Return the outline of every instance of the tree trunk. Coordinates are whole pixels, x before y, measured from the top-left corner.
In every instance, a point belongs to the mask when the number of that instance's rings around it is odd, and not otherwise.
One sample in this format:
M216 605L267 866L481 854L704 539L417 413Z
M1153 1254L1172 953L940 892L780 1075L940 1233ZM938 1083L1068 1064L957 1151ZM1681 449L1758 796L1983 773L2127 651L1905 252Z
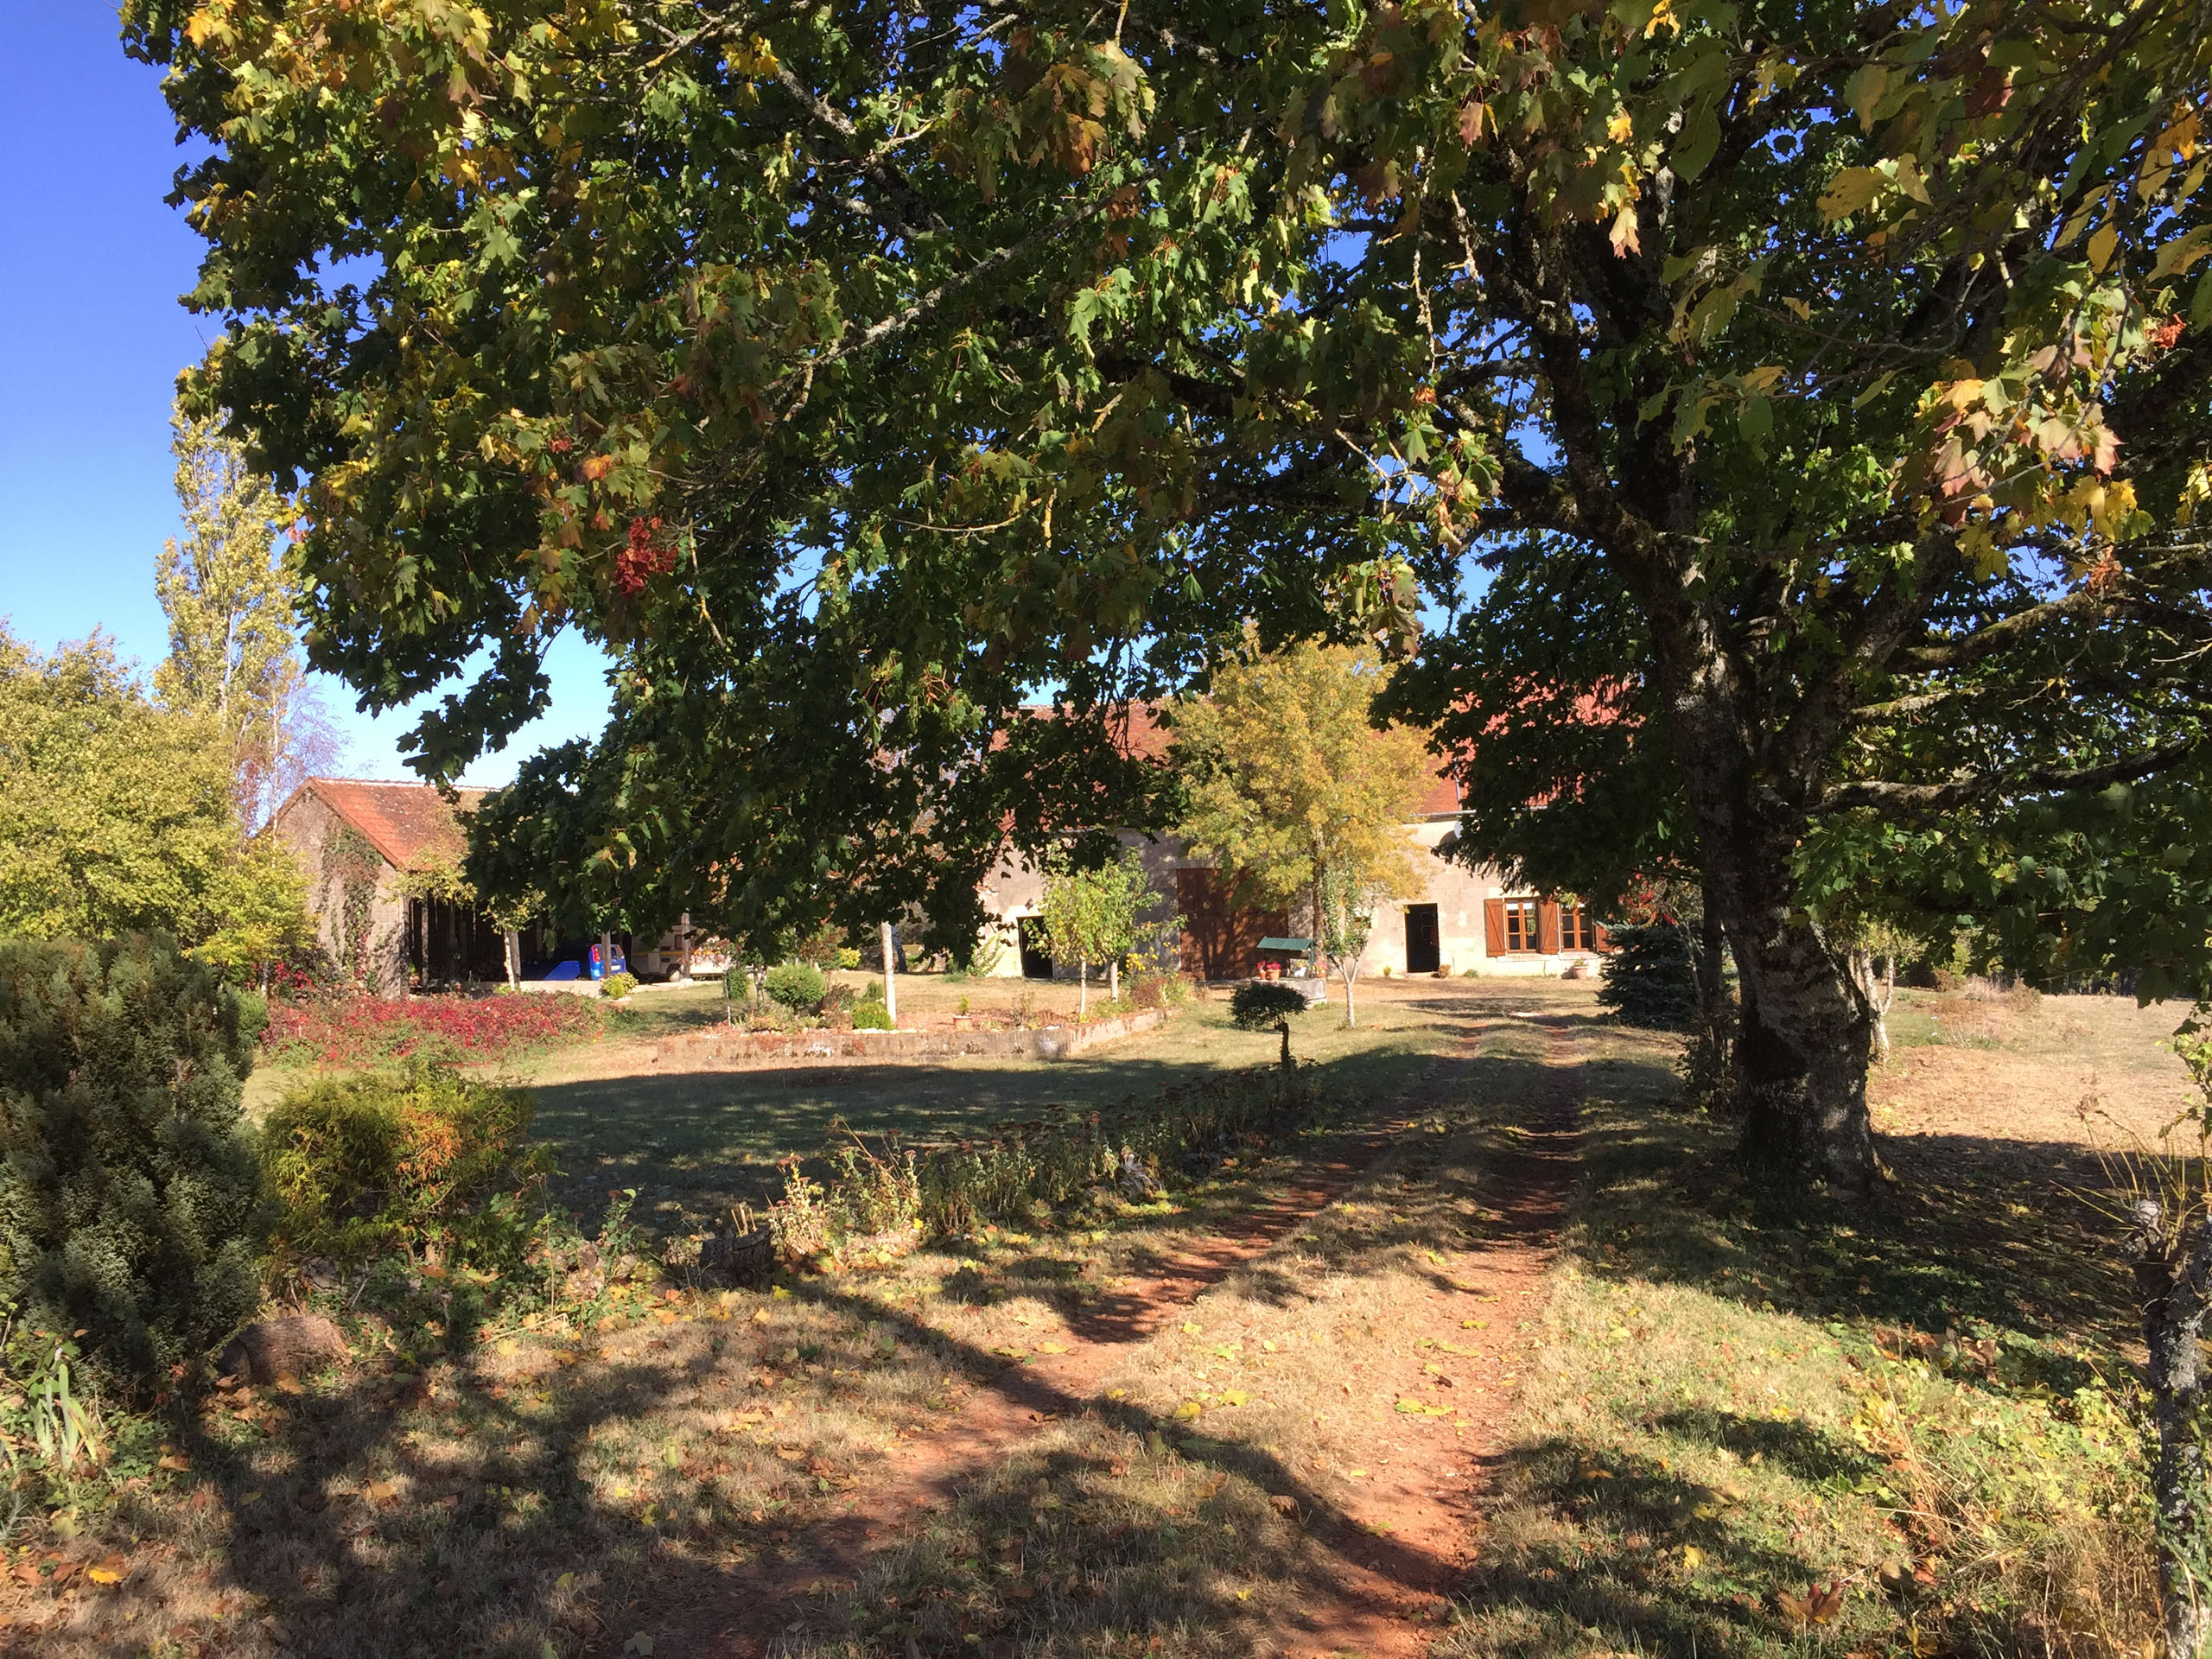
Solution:
M2135 1205L2137 1225L2126 1245L2136 1284L2147 1357L2147 1376L2160 1445L2152 1478L2158 1518L2156 1542L2160 1594L2164 1614L2165 1659L2203 1659L2212 1632L2212 1584L2206 1581L2208 1512L2201 1417L2202 1393L2198 1347L2212 1283L2212 1228L2200 1213L2187 1217L2170 1232L2161 1202L2145 1198Z
M1727 1007L1728 992L1725 967L1726 934L1708 899L1705 904L1698 945L1696 972L1701 1013L1708 1026L1718 1029L1726 1022L1731 1014Z
M1290 1030L1287 1019L1278 1020L1278 1028L1281 1038L1281 1068L1287 1072L1295 1071L1295 1065L1290 1047Z
M518 988L520 951L518 931L510 929L504 931L504 951L507 983L511 991Z
M1847 969L1798 903L1791 867L1800 823L1785 813L1782 829L1763 821L1748 783L1735 800L1729 777L1694 777L1697 768L1685 765L1685 776L1700 810L1707 904L1718 917L1737 964L1743 1007L1738 1076L1747 1154L1770 1159L1784 1153L1808 1162L1838 1195L1860 1198L1872 1192L1878 1170L1865 1090L1872 1030L1869 1009Z
M894 1030L898 1025L896 991L897 952L893 926L887 921L881 924L881 941L887 1014Z
M1079 959L1079 1008L1078 1018L1080 1021L1087 1019L1087 959Z
M1111 958L1108 963L1109 972L1109 1004L1117 1002L1119 998L1118 983L1118 958Z
M1356 965L1339 958L1338 969L1345 991L1347 1018L1346 1022L1347 1027L1356 1026L1356 1007L1354 998L1354 985L1357 971Z

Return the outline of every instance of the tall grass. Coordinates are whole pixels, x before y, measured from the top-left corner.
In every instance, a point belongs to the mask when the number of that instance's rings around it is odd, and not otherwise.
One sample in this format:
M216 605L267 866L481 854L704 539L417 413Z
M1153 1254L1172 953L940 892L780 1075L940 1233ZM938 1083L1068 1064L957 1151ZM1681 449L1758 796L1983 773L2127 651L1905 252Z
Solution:
M910 1146L893 1135L872 1145L839 1125L845 1140L831 1150L829 1178L815 1182L788 1162L785 1195L772 1206L768 1221L783 1254L796 1260L836 1251L854 1240L900 1234L951 1238L968 1236L991 1224L1031 1225L1051 1212L1119 1181L1125 1169L1141 1169L1151 1180L1192 1155L1255 1147L1310 1116L1317 1093L1305 1079L1272 1068L1224 1074L1172 1086L1150 1101L1110 1111L1073 1112L1055 1107L1033 1120L1001 1124L988 1136Z

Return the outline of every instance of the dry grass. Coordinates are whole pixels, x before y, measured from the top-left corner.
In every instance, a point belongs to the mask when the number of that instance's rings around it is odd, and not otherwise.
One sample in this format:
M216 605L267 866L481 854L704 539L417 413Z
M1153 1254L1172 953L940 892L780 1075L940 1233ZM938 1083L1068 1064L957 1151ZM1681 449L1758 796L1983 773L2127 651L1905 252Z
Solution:
M1993 1048L1918 1044L1878 1086L1940 1076L1939 1133L1890 1142L1899 1191L1856 1211L1739 1173L1722 1126L1669 1109L1671 1045L1589 1021L1588 987L1393 986L1364 1039L1311 1038L1341 1121L1274 1147L1259 1163L1189 1174L1166 1203L1119 1206L753 1294L635 1287L587 1331L543 1319L455 1348L401 1331L324 1380L213 1402L172 1433L191 1471L149 1477L56 1549L76 1562L124 1553L122 1584L0 1588L10 1651L48 1655L617 1655L645 1635L658 1650L819 1659L1376 1653L1342 1612L1348 1598L1456 1584L1456 1612L1435 1630L1438 1659L1568 1654L2118 1654L2144 1632L2147 1605L2139 1453L2123 1414L2129 1310L2101 1217L2063 1190L2095 1168L2060 1116L2025 1124L1989 1064L2018 1062L2063 1094L2085 1043L2101 1077L2157 1079L2163 1062L2143 1033L2097 1023L2114 1006L2000 1010ZM1581 1187L1567 1254L1548 1281L1476 1273L1514 1239L1509 1169L1566 1060L1582 1062ZM1325 1173L1350 1128L1393 1116L1449 1037L1470 1031L1481 1052L1358 1179ZM1152 1287L1255 1225L1255 1206L1325 1178L1334 1201L1169 1306ZM1472 1567L1447 1496L1475 1446L1498 1454ZM742 1097L720 1096L686 1155L746 1136ZM656 1134L649 1084L632 1114L574 1149ZM652 1192L696 1179L643 1154L615 1167ZM1840 1586L1834 1617L1805 1623L1783 1599ZM864 1103L842 1083L824 1086L823 1112ZM1104 1351L1079 1373L1056 1350ZM1011 1440L969 1432L1019 1416Z
M767 1295L631 1286L601 1321L580 1331L557 1315L476 1333L357 1325L354 1364L304 1384L219 1395L171 1425L172 1453L190 1465L130 1482L111 1509L81 1515L79 1536L41 1540L0 1589L4 1649L71 1658L95 1654L542 1655L606 1652L687 1609L743 1599L760 1575L791 1574L896 1465L903 1448L925 1440L1056 1319L1114 1295L1114 1286L1216 1233L1299 1167L1300 1145L1272 1164L1184 1180L1168 1202L1126 1207L1078 1235L993 1232L960 1251L913 1253L874 1273L793 1279ZM1332 1063L1315 1069L1351 1111L1387 1104L1455 1029L1462 1007L1438 1004L1330 1041ZM96 1561L114 1552L128 1564L121 1584L53 1583L40 1563ZM1192 1554L1155 1538L1147 1544L1185 1571ZM1186 1483L1161 1465L1160 1495Z
M2153 1617L2145 1478L2125 1356L2132 1309L2100 1216L2063 1185L2095 1169L2082 1144L2020 1140L2015 1103L1990 1087L1986 1051L1957 1051L1984 1078L1979 1096L1960 1095L1937 1139L1888 1145L1901 1179L1895 1193L1860 1208L1840 1206L1798 1185L1749 1180L1730 1160L1725 1126L1668 1111L1669 1042L1618 1032L1593 1062L1584 1126L1585 1203L1548 1310L1486 1548L1445 1657L1667 1653L2133 1654Z

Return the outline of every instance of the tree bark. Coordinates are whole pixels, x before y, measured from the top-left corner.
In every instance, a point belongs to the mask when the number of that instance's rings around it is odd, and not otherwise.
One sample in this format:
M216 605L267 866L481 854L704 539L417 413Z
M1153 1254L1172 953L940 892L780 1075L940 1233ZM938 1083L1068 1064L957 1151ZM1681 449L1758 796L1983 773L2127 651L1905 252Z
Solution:
M1354 983L1357 973L1357 964L1347 963L1339 959L1338 970L1344 987L1347 1014L1346 1027L1356 1027L1356 1006L1354 995Z
M1757 1158L1798 1157L1808 1162L1840 1196L1863 1197L1871 1192L1879 1171L1865 1093L1872 1025L1868 1006L1847 968L1799 904L1791 863L1804 818L1758 780L1746 736L1726 710L1676 703L1675 741L1700 831L1707 906L1722 926L1737 965L1744 1010L1738 1072L1746 1153Z
M2212 1632L2212 1586L2204 1580L2208 1546L2199 1342L2212 1288L2212 1229L2202 1214L2190 1215L2170 1232L2161 1202L2145 1198L2135 1205L2136 1227L2126 1245L2136 1284L2147 1357L2147 1376L2159 1445L2152 1480L2158 1516L2156 1545L2166 1659L2203 1659Z

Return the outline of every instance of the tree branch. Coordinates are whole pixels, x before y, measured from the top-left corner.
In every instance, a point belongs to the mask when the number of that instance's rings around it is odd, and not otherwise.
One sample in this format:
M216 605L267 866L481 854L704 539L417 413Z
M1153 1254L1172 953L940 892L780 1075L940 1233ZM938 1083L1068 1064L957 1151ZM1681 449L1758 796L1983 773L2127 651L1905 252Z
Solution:
M1943 811L1999 796L2092 790L2152 776L2190 757L2205 746L2205 737L2193 736L2152 748L2130 759L2084 768L2035 767L2023 771L1987 773L1938 785L1912 785L1871 780L1852 783L1830 791L1813 809L1822 812L1869 806L1905 811Z
M1952 639L1908 648L1897 653L1891 666L1902 674L1925 673L1965 666L2013 645L2052 623L2097 614L2108 607L2108 600L2084 588L2002 619Z

